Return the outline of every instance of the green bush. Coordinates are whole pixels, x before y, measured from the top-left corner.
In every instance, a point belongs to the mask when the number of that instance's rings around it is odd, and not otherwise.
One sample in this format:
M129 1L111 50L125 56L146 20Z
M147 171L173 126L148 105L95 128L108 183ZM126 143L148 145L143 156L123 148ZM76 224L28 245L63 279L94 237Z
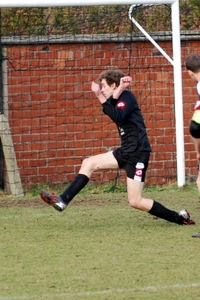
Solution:
M138 31L136 27L134 27L128 16L129 5L115 5L111 6L56 7L38 8L2 8L0 21L1 25L1 33L3 36L24 35L39 35L62 34L89 34L112 33L128 33L134 31L132 30ZM171 31L171 10L169 5L162 5L137 5L134 9L133 14L135 18L146 30L151 32L158 31ZM180 0L181 30L200 30L200 0Z

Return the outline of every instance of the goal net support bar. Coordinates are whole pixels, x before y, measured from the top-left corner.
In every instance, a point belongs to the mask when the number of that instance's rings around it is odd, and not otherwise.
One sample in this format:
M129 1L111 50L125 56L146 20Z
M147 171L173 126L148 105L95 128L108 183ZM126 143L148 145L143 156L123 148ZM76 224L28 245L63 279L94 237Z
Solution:
M181 57L181 53L180 34L179 1L173 1L171 6L172 20L172 32L173 54L173 61L166 53L152 38L135 19L131 16L134 5L131 6L129 10L129 17L132 21L138 28L146 37L161 53L169 62L173 66L174 74L174 86L175 108L176 130L176 138L177 160L177 178L178 186L183 186L185 183L185 165L184 142L184 132L183 111L183 107L182 84L182 80Z

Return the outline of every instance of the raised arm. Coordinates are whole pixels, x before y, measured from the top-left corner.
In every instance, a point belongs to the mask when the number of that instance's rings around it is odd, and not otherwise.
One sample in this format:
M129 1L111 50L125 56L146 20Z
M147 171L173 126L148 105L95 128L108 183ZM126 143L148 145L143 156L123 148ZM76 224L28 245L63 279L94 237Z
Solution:
M130 76L124 76L126 77L122 77L120 80L120 85L115 89L113 93L113 97L114 99L118 99L122 92L127 89L130 85L130 84L132 81L132 77Z
M99 84L98 84L93 81L92 80L91 89L95 94L96 96L102 104L107 101L107 100L103 94L102 93L100 89L100 88Z

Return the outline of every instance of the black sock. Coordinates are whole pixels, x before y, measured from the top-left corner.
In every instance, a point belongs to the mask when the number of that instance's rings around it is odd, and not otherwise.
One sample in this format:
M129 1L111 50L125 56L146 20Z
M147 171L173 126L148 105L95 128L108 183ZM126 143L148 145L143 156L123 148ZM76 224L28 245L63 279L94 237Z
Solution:
M150 214L163 219L167 220L167 221L179 224L183 223L182 222L182 217L175 211L170 210L161 204L155 201L154 201L153 205L149 212Z
M67 204L78 194L80 190L84 188L84 186L88 183L89 179L86 175L82 174L78 174L70 184L67 188L60 196L65 203Z

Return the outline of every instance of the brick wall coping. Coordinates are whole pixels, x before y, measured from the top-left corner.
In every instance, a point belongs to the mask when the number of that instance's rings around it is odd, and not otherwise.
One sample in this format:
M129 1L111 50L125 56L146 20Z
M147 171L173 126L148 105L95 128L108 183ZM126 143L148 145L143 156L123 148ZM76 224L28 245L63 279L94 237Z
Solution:
M131 34L93 34L92 35L88 34L68 35L60 35L38 36L18 36L2 37L1 40L2 45L31 44L44 44L49 43L47 44L70 43L80 43L115 42L147 41L146 37L140 33L135 33ZM194 30L192 31L181 31L181 41L188 40L200 40L200 30ZM172 39L172 33L169 31L163 31L159 32L149 33L156 41L164 41Z

